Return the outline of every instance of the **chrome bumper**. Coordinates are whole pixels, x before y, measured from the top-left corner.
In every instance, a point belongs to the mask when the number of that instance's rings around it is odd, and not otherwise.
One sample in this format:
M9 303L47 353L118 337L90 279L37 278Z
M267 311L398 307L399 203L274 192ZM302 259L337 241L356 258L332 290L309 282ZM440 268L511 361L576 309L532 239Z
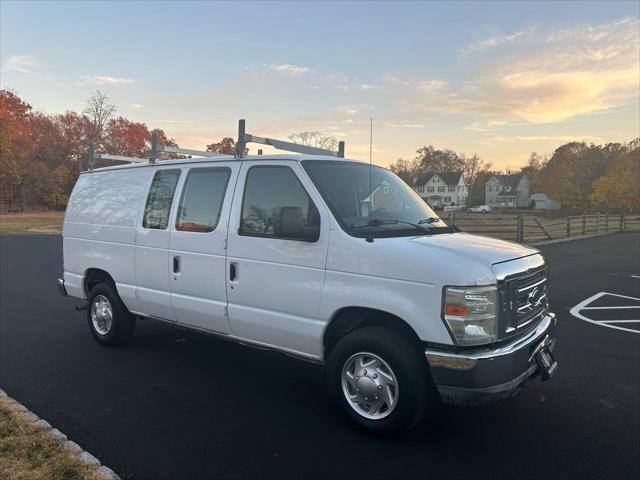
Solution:
M555 346L554 334L556 322L555 314L549 312L545 315L536 328L526 335L509 344L500 347L476 349L461 353L453 353L430 349L424 351L441 398L444 403L471 405L485 403L508 398L518 393L526 383L538 375L538 366L535 356L540 349L547 346L552 352Z
M57 286L59 290L60 293L65 297L69 296L68 295L67 291L66 291L64 279L60 278L58 278L57 281Z

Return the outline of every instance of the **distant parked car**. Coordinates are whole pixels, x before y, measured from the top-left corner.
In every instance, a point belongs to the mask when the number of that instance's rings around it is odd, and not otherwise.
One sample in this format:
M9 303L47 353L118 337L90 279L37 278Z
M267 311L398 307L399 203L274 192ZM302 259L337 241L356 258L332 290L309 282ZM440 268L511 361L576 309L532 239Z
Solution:
M491 211L491 207L487 205L477 205L479 206L470 207L469 210L470 212L479 213L486 213L490 211Z

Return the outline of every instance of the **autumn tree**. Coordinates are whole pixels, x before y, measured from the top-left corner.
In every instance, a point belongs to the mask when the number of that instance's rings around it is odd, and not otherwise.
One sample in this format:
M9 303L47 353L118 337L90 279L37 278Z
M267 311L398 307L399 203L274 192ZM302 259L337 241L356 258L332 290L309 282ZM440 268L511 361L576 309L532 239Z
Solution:
M229 137L225 137L217 143L215 142L210 144L206 146L206 151L216 153L230 155L234 155L236 150L236 142L233 138ZM248 154L249 150L248 148L244 148L244 155Z
M592 204L591 192L594 181L604 174L608 168L612 157L605 152L600 146L587 144L583 142L571 142L557 148L540 173L540 185L544 191L556 200L560 201L564 207L573 208L590 208Z
M106 129L103 143L104 149L107 153L118 155L142 158L149 158L151 155L151 143L152 133L155 132L158 144L173 147L178 147L178 144L173 139L168 137L162 129L149 130L146 124L132 121L120 116L110 121ZM176 154L165 153L161 153L159 158L175 158L180 156Z
M6 208L14 208L16 201L16 197L25 172L28 158L32 145L29 141L30 129L29 119L32 107L27 103L23 101L13 92L6 90L0 90L0 203Z
M548 161L547 158L532 151L526 166L521 169L521 172L525 174L529 180L530 185L529 190L532 194L546 190L543 188L542 173Z
M640 210L640 138L635 140L626 148L620 148L621 144L610 144L604 147L614 158L604 175L594 181L591 196L594 205L599 208L612 209L620 209L630 211Z
M143 157L147 148L146 143L150 136L150 132L145 124L131 121L121 116L119 116L109 122L106 128L103 143L105 152L116 155L136 157Z

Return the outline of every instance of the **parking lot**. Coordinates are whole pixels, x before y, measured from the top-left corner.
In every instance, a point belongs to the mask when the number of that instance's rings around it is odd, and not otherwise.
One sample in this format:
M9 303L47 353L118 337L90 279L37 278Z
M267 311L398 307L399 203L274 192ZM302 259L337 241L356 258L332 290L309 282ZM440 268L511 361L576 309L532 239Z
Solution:
M61 270L61 237L50 235L0 236L0 387L98 457L125 479L276 478L422 479L427 478L588 478L625 479L640 478L640 307L640 234L621 233L541 247L550 265L551 304L559 319L557 355L559 370L549 382L533 384L514 399L482 407L442 407L436 416L402 438L387 441L363 436L345 423L325 390L322 368L276 353L249 348L150 321L139 321L132 343L124 349L101 348L91 337L83 313L74 311L74 300L60 297L54 283Z

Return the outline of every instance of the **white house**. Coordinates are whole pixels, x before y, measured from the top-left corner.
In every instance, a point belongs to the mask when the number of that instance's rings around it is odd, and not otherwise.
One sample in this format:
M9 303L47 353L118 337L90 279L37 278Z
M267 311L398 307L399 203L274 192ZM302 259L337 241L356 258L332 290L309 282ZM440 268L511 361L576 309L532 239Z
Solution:
M545 193L536 193L531 195L530 200L532 205L534 209L558 209L562 207L559 201L553 200L550 196Z
M524 208L529 207L530 203L529 184L529 179L525 174L520 173L509 175L497 175L493 176L486 182L485 189L485 203L491 207L506 208Z
M432 207L447 206L462 206L466 205L468 196L468 185L465 183L464 176L461 172L429 172L418 176L414 181L413 189Z

